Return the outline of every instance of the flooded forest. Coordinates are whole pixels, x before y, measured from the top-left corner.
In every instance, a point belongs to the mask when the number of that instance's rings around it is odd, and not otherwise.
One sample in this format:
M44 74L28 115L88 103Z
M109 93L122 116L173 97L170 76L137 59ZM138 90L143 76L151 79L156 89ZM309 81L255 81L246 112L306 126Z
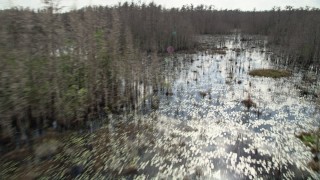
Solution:
M154 3L120 3L114 6L94 6L63 12L61 7L46 0L42 9L13 8L0 11L0 179L220 179L224 180L255 179L320 179L320 74L320 9L307 7L303 8L294 8L290 6L263 11L219 10L211 6L183 6L179 8L165 8Z

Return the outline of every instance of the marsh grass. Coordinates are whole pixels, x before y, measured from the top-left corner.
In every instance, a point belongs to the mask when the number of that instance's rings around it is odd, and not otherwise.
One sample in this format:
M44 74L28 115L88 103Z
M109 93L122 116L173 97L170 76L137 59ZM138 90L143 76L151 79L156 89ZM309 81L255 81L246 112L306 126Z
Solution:
M290 72L286 70L282 70L268 69L256 69L251 71L250 70L249 75L253 76L268 77L275 78L288 77L292 75L291 72Z
M295 136L300 139L305 145L310 147L311 148L311 152L314 154L314 158L308 163L308 167L313 170L319 172L320 172L320 165L318 157L319 150L319 146L317 142L318 141L318 137L317 133L319 133L319 130L315 132L302 132L299 134Z
M302 140L303 142L307 142L313 144L317 143L316 142L316 136L314 135L310 135L312 134L304 136L303 135Z
M212 52L214 54L218 54L225 55L226 54L226 50L224 49L216 48L218 49L213 49Z
M313 153L317 153L319 150L320 149L316 147L317 143L318 136L317 135L318 132L303 132L295 136L298 138L305 144L310 147Z

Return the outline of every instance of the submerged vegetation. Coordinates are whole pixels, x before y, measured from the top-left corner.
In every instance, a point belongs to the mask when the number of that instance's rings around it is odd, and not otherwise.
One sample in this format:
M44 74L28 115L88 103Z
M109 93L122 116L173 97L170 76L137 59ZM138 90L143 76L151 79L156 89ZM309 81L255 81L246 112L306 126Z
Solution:
M287 77L291 76L291 72L290 72L286 70L282 70L268 69L254 69L256 70L251 70L249 73L249 75L254 76L258 76L267 77L276 78Z

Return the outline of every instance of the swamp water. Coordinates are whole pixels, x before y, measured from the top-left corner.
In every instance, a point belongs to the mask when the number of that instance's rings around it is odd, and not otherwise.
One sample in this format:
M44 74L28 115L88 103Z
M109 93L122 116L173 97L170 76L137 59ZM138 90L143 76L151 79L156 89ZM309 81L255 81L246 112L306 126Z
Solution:
M36 149L34 154L18 162L8 159L1 166L0 177L17 179L22 175L34 178L46 178L55 179L75 177L81 179L213 179L318 179L319 175L307 169L307 164L312 158L312 153L294 134L298 132L312 130L318 126L319 117L316 104L311 97L300 97L300 91L295 87L302 82L302 75L294 72L292 77L275 79L262 77L252 77L247 74L251 69L266 68L278 68L270 62L271 54L265 47L266 42L263 38L249 41L240 41L240 36L224 36L222 43L221 37L204 36L200 39L204 50L193 54L177 54L164 58L168 70L163 73L166 78L165 87L150 91L152 96L144 100L144 109L154 109L150 112L142 114L136 113L128 115L116 120L110 115L108 125L91 133L84 134L72 133L57 140L48 142L45 147L55 146L57 150L48 157L43 158ZM254 107L248 108L241 102L250 98L254 103ZM222 48L217 51L214 47Z
M305 179L315 175L307 171L306 164L312 159L312 155L308 149L300 140L295 137L295 133L317 127L319 116L316 112L316 106L310 97L301 97L296 85L301 83L301 74L295 72L292 77L275 79L262 77L252 77L248 75L249 70L263 68L278 68L270 63L271 55L265 48L266 41L262 39L253 41L241 42L239 37L235 36L224 37L224 48L216 53L209 46L218 46L210 43L219 41L218 37L204 37L206 49L193 55L185 55L169 58L168 62L176 61L181 62L191 58L191 65L180 69L176 77L170 84L169 90L173 95L160 97L159 110L153 114L155 126L157 130L156 141L154 147L147 150L147 158L140 158L141 171L145 173L144 177L180 178L192 179L196 178L205 179ZM247 108L242 102L250 98L254 102L255 107Z

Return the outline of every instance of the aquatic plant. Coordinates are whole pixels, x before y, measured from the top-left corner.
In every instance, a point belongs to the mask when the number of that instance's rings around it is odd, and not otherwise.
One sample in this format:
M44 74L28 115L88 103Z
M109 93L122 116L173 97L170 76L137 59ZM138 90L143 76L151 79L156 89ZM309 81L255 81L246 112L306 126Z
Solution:
M108 123L96 131L91 132L71 133L58 139L62 142L61 149L46 159L37 163L31 163L29 169L25 168L26 163L34 159L33 155L27 157L25 163L8 162L0 164L0 176L8 179L13 174L23 175L32 168L31 177L36 178L40 176L45 179L70 179L73 175L80 179L174 179L227 179L231 177L254 179L271 179L276 176L285 179L303 179L307 177L319 179L317 175L306 166L312 155L308 149L298 138L294 138L294 132L298 129L310 129L314 128L315 121L319 116L313 113L314 106L313 102L299 97L299 93L292 82L288 82L284 79L258 78L249 78L247 71L250 57L250 65L255 68L270 67L270 65L258 51L249 54L245 48L237 58L235 52L227 51L226 56L203 54L193 54L191 59L200 59L193 62L180 71L171 74L166 72L166 76L174 76L178 78L169 78L170 90L175 93L170 97L165 97L166 89L160 90L157 97L145 96L137 106L142 109L143 104L149 104L149 108L156 107L151 113L128 112L120 115L110 115ZM244 104L250 105L259 104L259 108L252 111L244 111ZM212 98L201 98L200 92L208 89ZM231 71L236 79L231 81L229 85L224 84ZM225 46L233 48L233 41L227 41ZM232 69L230 63L242 67ZM239 79L243 80L241 84L236 84ZM196 75L198 82L192 82ZM3 167L10 167L5 172ZM154 95L152 87L149 92ZM192 73L196 68L198 73ZM235 59L232 63L228 59ZM73 167L75 173L71 173ZM250 96L245 95L250 92Z
M249 73L249 75L254 76L268 77L275 78L288 77L292 75L292 73L286 70L282 70L268 69L254 69L256 70L251 70Z
M252 107L256 108L256 103L254 102L253 101L249 95L248 98L244 100L241 101L242 105L243 103L246 108L247 106L247 109L250 109Z

